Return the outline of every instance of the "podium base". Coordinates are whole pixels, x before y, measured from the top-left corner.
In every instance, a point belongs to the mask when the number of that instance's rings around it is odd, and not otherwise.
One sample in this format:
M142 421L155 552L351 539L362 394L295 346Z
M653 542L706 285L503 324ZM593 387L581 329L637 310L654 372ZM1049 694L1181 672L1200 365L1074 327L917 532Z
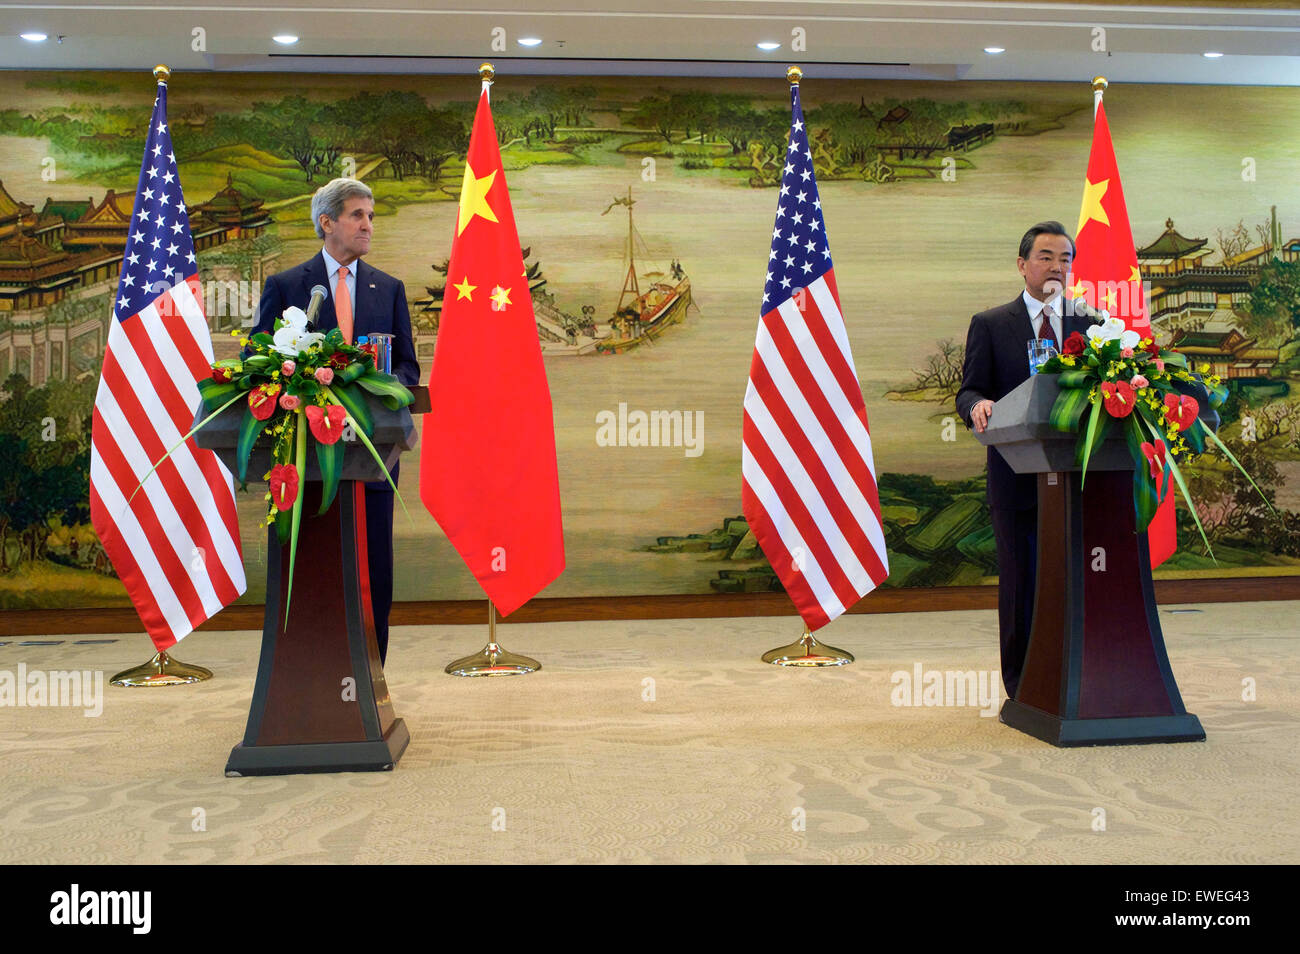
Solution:
M1058 747L1075 747L1101 745L1141 744L1206 741L1206 734L1196 716L1189 713L1184 715L1085 719L1065 719L1014 700L1007 700L1002 706L999 718L1002 723Z
M224 772L227 777L392 770L408 745L410 737L403 719L397 718L381 741L339 742L308 744L249 746L239 743L232 750Z

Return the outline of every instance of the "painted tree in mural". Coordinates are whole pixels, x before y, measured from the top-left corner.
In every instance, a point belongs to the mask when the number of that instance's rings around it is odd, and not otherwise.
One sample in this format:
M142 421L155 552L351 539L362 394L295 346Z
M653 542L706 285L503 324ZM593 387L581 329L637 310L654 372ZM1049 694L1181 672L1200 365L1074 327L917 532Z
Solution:
M84 418L90 403L94 382L68 383L54 380L42 388L31 388L24 376L14 374L0 385L9 398L0 403L0 572L8 572L19 562L44 558L52 525L74 525L88 521L89 437Z
M1300 329L1300 262L1275 261L1261 267L1258 283L1251 292L1249 303L1251 318L1246 330L1250 333L1281 340L1294 336Z
M337 119L337 111L332 107L314 103L301 96L287 97L275 104L259 103L254 105L253 112L265 141L295 160L304 172L308 183L323 173L328 177L335 168L343 149L347 130Z
M503 147L519 139L530 145L534 139L556 142L560 126L579 127L589 122L589 115L597 92L592 86L538 86L526 94L494 92L492 105L494 122L499 144ZM460 102L452 104L455 114L468 125L472 118L477 103Z

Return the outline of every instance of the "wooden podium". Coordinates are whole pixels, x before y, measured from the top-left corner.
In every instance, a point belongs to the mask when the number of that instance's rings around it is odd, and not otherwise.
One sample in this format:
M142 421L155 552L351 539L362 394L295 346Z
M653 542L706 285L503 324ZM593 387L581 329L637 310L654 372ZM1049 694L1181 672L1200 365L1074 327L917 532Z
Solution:
M1055 375L1035 375L995 404L990 425L977 439L997 448L1015 472L1039 474L1036 591L1029 647L1016 698L1005 701L999 717L1003 723L1058 746L1204 741L1206 735L1196 716L1186 712L1167 656L1153 590L1146 533L1137 533L1133 496L1134 460L1115 421L1106 440L1094 453L1083 488L1075 455L1077 434L1058 431L1047 420L1060 389ZM1218 420L1203 391L1190 390L1199 398L1203 423L1217 428Z
M392 770L410 740L404 721L396 717L380 661L374 629L369 586L363 481L383 479L378 465L360 440L346 444L338 493L328 512L318 517L322 485L315 453L309 442L307 470L299 489L304 495L292 599L286 624L284 606L289 580L289 546L280 546L274 526L268 528L266 605L258 671L244 739L233 747L224 773L229 776ZM415 446L416 436L409 408L392 411L367 393L366 398L375 426L371 441L391 472L402 452ZM195 435L199 446L214 450L233 475L238 473L235 449L245 405L239 401ZM270 447L254 447L246 472L252 482L271 468Z

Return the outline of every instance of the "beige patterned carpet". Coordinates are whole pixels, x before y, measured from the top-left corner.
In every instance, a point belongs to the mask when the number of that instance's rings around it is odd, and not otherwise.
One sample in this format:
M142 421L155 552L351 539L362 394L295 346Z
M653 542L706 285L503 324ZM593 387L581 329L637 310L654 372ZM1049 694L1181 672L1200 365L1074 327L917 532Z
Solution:
M1205 743L1058 750L980 715L976 707L899 708L890 703L894 671L997 668L995 614L983 611L846 617L828 627L824 638L858 655L857 664L838 670L784 670L759 663L759 654L798 635L794 621L778 619L512 625L499 630L506 647L541 659L541 673L506 679L457 679L441 673L446 661L481 647L486 627L413 627L394 630L388 683L413 740L395 772L226 779L222 772L229 749L242 735L255 672L258 633L195 633L176 655L215 670L212 681L178 689L109 689L98 719L71 708L0 708L0 863L744 862L1230 863L1299 861L1300 645L1295 602L1205 605L1196 612L1160 612L1173 665L1189 710L1199 715L1209 737ZM112 645L0 646L0 670L90 668L112 672L148 658L147 641L137 636ZM1245 679L1256 681L1257 701L1242 700Z

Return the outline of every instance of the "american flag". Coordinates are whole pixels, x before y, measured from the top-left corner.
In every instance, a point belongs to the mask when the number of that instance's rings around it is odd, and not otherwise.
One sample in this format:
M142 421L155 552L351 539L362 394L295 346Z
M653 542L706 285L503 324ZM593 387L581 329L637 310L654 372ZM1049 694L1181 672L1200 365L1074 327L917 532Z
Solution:
M132 500L132 494L153 465L191 429L200 396L195 382L209 375L213 356L198 277L196 257L166 118L166 85L159 82L93 414L90 484L92 524L156 647L165 651L246 590L232 477L211 451L200 450L191 437L149 476Z
M750 527L805 623L813 631L834 619L888 577L888 562L866 413L843 321L797 84L792 86L792 121L773 233L756 343L744 402L742 506Z

